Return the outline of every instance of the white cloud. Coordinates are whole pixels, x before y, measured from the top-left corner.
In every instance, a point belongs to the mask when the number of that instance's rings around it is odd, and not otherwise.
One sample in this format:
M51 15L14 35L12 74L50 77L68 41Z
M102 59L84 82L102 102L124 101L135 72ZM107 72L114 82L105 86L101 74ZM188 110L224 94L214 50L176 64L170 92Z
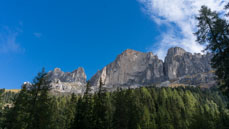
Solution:
M157 54L159 58L164 59L165 56L167 52L168 48L172 47L177 46L181 47L190 52L195 53L200 52L202 51L204 47L200 45L196 42L196 37L192 34L196 31L196 27L197 21L195 20L195 16L197 16L202 5L206 5L207 6L213 10L220 11L222 11L225 3L224 0L138 0L139 2L143 4L143 9L145 13L147 13L158 26L165 26L166 30L159 35L160 40L152 46L152 51Z
M7 26L0 28L0 53L19 53L24 52L24 47L23 49L17 41L18 34L22 31L21 30L17 28L17 31L12 30L8 27Z

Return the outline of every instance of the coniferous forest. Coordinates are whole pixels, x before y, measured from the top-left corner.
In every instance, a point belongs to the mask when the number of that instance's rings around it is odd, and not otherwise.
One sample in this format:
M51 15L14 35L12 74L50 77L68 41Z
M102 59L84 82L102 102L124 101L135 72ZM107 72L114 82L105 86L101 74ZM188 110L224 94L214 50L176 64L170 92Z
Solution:
M50 93L48 83L45 78L45 73L41 72L34 80L31 88L23 86L21 91L18 94L5 92L1 89L1 100L0 123L1 129L229 129L229 111L227 108L228 99L215 89L203 89L191 87L165 88L147 87L143 87L135 89L117 89L117 91L111 92L106 92L101 83L98 91L94 94L90 94L90 87L88 83L85 95L54 95Z

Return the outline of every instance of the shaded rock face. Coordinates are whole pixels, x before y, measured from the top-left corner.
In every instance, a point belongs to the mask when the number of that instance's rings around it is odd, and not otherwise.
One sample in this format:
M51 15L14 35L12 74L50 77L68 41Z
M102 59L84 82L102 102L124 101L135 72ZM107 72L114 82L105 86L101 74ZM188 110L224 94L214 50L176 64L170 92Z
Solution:
M166 84L174 83L190 85L196 85L205 84L209 82L214 83L214 74L205 74L212 70L210 65L211 57L213 57L209 54L204 55L198 54L192 54L179 47L175 47L169 49L166 57L164 62L156 56L151 53L144 53L132 50L126 50L116 58L116 60L99 71L91 78L90 82L92 86L99 87L100 78L107 88L114 88L118 86L126 87L137 86L152 85L156 85L161 83L166 82Z
M165 59L164 68L165 76L167 80L171 80L187 75L191 75L200 73L204 73L210 71L211 69L210 63L211 59L212 56L209 54L204 55L198 54L194 54L194 55L188 52L185 52L185 50L181 48L176 47L174 48L169 49L167 55Z
M55 68L54 71L51 71L47 73L48 78L51 83L50 83L52 91L57 92L74 93L83 93L84 89L85 89L86 81L86 75L83 68L80 67L72 72L64 72L59 69L60 68Z
M200 73L188 76L185 76L178 78L178 80L173 83L178 84L187 84L195 86L207 87L205 88L211 87L215 85L215 76L213 72L208 72L206 73Z

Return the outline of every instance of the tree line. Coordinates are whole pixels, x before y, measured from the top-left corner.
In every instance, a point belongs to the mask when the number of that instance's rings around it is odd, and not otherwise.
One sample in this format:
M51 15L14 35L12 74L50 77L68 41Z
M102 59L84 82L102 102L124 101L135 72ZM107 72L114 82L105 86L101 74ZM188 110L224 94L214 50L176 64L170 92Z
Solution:
M49 82L46 81L46 73L43 71L36 76L31 87L23 86L20 92L13 101L13 107L2 106L4 101L0 100L1 107L0 116L0 128L3 129L207 129L229 129L229 111L227 108L228 99L221 94L217 89L203 89L191 87L167 88L145 87L134 89L118 89L113 92L107 92L101 83L98 91L92 95L90 92L90 86L88 83L85 95L64 95L60 96L52 95L50 92Z

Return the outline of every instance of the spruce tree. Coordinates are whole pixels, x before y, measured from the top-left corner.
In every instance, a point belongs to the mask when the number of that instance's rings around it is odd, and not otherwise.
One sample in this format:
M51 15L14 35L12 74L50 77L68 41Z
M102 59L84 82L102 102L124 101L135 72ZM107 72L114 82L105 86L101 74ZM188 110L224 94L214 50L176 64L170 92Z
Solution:
M198 23L198 31L194 34L197 36L197 40L200 44L204 44L206 45L206 49L204 50L210 51L213 55L212 61L212 66L215 70L215 74L217 75L218 81L223 92L229 95L229 36L228 38L229 32L229 26L228 22L225 18L218 16L220 15L216 12L211 10L205 6L202 6L199 16L197 17ZM229 7L229 3L225 8L228 9Z
M28 86L29 85L23 85L21 90L16 100L15 100L13 108L9 111L8 118L6 123L8 123L7 128L10 129L52 129L53 127L52 122L52 118L53 112L51 108L52 103L51 99L49 95L50 88L48 80L45 72L44 68L35 78L32 84Z
M124 91L120 88L119 87L115 93L114 91L114 103L113 101L115 109L114 111L112 124L113 128L118 129L127 129L128 125L128 122L130 118L128 116L128 107L131 107L127 104L128 100L125 95L125 91Z
M0 129L4 127L2 127L4 119L3 110L4 106L3 108L3 102L2 98L4 91L4 89L0 89Z
M23 85L21 90L18 96L14 101L13 105L14 105L9 111L6 116L7 118L7 120L5 122L7 128L10 129L28 129L29 113L29 106L30 106L28 102L31 97L30 93L29 95L28 93L26 85Z
M74 121L74 119L75 115L74 117L76 110L75 106L76 108L77 99L76 95L73 93L72 92L71 99L67 101L67 104L65 110L64 108L65 112L65 119L66 129L69 129L73 123Z
M86 86L86 90L83 96L84 97L80 97L76 105L76 109L74 110L76 110L74 120L72 124L71 129L93 129L95 124L93 123L95 123L93 117L93 108L94 104L93 101L93 97L91 93L90 92L91 89L89 81Z
M39 73L38 74L33 81L33 83L30 89L28 91L30 95L31 93L31 100L28 102L31 104L29 108L30 108L29 113L29 118L30 120L29 125L28 127L32 129L47 129L52 128L52 124L51 123L52 119L51 119L53 114L51 106L52 105L52 101L50 96L49 95L50 88L51 88L49 84L48 77L47 77L44 69Z
M95 129L109 129L109 112L108 101L106 91L107 90L103 87L104 83L103 85L102 80L100 77L100 83L98 91L94 96L94 102L93 115L95 122Z

